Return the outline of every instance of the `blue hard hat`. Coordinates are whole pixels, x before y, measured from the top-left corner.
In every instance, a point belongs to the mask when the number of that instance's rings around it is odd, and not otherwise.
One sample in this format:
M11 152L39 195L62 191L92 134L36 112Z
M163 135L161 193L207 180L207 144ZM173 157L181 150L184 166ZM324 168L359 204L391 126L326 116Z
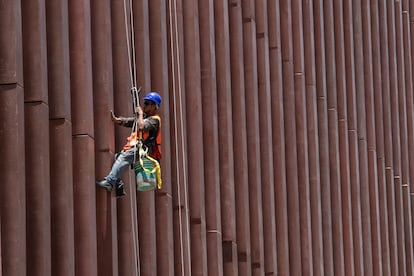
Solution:
M162 99L160 95L156 92L149 92L143 99L144 101L147 100L151 101L155 103L159 106L161 105Z

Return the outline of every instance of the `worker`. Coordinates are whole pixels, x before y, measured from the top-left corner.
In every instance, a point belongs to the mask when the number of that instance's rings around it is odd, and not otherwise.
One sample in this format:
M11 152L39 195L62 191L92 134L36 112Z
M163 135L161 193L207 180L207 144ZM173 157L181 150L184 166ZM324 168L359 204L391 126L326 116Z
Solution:
M119 125L127 127L135 127L137 131L133 131L131 135L127 138L127 142L124 146L121 152L117 153L111 170L109 173L103 180L96 182L97 186L110 191L115 187L117 198L126 195L123 181L121 179L121 175L125 168L132 165L138 156L136 144L142 143L143 147L147 149L149 155L158 161L161 159L161 120L158 114L158 110L161 105L162 99L160 95L156 92L149 92L143 99L143 107L137 105L136 109L137 117L116 117L111 110L111 117L113 122ZM143 133L140 140L139 132Z

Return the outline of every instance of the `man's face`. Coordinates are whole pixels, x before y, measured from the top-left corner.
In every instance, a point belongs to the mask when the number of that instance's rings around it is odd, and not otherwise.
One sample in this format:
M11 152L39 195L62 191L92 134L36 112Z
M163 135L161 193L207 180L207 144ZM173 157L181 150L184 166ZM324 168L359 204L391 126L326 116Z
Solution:
M156 104L154 102L147 100L145 100L143 104L143 112L146 114L153 114L155 112L156 108Z

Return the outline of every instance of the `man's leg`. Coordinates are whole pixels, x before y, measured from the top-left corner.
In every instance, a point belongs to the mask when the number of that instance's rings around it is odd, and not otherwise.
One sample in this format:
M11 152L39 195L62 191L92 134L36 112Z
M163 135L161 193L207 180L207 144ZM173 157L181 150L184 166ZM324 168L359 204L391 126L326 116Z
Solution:
M96 183L97 186L104 188L109 191L111 191L113 186L115 186L120 179L123 171L134 162L134 149L129 149L129 150L121 152L116 159L108 176L104 178L104 180L97 182Z
M117 197L121 197L126 195L125 187L123 182L122 179L118 179L117 183L116 184L116 195Z

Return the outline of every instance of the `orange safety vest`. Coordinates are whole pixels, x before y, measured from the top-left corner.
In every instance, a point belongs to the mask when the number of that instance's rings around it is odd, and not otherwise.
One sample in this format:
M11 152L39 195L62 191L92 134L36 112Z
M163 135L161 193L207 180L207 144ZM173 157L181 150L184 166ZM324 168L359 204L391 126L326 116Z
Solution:
M154 115L150 117L153 117L157 119L158 119L159 123L158 129L155 141L156 143L152 150L151 157L156 159L159 160L161 159L161 130L160 132L161 124L161 119L159 115ZM139 139L138 135L138 131L133 133L127 138L127 142L123 148L125 151L132 148L138 143ZM146 131L142 133L142 140L145 142L149 137L149 133L150 132Z
M161 119L159 115L153 115L150 117L156 118L158 121L159 122L158 129L156 136L155 143L154 147L152 148L152 152L150 156L158 161L161 160L161 155L162 157L161 150ZM149 137L149 132L147 131L145 132L143 132L143 138L142 136L144 143Z
M123 150L125 151L130 149L134 147L138 142L137 132L132 132L130 136L127 139L127 143L124 145Z

